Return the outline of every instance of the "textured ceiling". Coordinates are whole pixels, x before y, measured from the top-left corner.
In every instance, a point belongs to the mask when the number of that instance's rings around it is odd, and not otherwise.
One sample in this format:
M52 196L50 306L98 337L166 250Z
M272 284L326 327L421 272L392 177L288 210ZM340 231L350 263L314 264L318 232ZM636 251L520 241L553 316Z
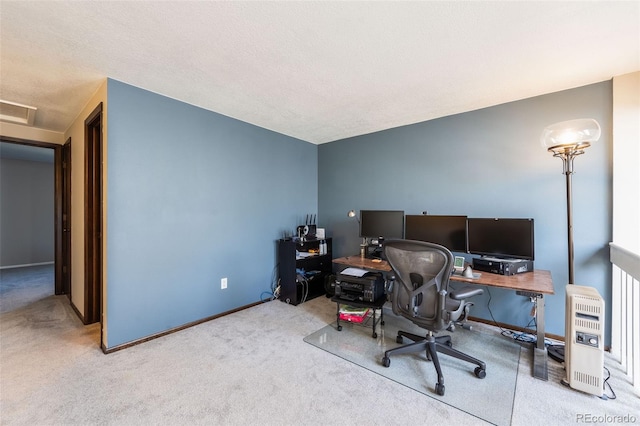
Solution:
M607 80L618 75L640 70L640 1L475 2L447 1L405 2L187 2L149 1L127 2L45 2L1 0L0 5L0 99L38 107L34 126L63 133L106 77L112 78L309 142L322 143Z

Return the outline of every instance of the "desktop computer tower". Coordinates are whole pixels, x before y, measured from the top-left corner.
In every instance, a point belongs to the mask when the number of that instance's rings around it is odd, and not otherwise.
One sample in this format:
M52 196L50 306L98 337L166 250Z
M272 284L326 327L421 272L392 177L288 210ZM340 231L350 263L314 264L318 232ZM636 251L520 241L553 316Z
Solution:
M605 312L604 301L595 288L570 284L566 288L565 339L565 370L566 376L565 381L571 388L601 397L603 393L604 345L604 318Z
M509 276L522 273L533 271L533 261L521 259L503 259L497 258L484 257L480 258L473 258L472 263L474 269L480 271L488 272L496 274Z

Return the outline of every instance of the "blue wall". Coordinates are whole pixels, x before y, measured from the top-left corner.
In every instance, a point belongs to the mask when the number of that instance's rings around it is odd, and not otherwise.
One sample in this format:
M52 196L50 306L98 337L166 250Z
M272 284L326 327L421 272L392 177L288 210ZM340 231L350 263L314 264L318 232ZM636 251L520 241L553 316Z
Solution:
M552 157L539 143L539 134L547 124L587 116L597 119L604 130L601 141L576 160L574 180L574 225L576 284L595 286L610 304L610 267L606 247L611 238L612 172L611 126L612 98L610 81L317 146L115 81L108 80L107 209L107 342L107 349L256 302L271 288L276 260L275 242L285 232L292 232L307 213L318 212L319 223L333 239L335 257L358 252L358 223L345 215L349 209L404 209L407 214L465 214L471 217L534 217L536 230L536 269L551 269L556 295L546 298L547 332L564 336L564 289L567 279L565 184L560 160ZM505 290L492 289L477 300L472 315L520 326L529 324L530 301ZM229 289L220 290L220 278L228 277Z
M404 209L406 214L419 214L425 210L432 214L457 214L472 217L532 217L535 221L535 268L551 270L556 295L546 298L546 332L564 336L564 288L568 281L567 256L566 192L561 160L555 158L541 146L539 138L543 128L552 123L577 118L596 118L602 127L601 140L576 160L573 178L574 202L575 284L594 286L610 305L610 266L606 244L611 241L612 217L612 83L608 81L583 87L320 145L318 150L319 172L318 199L319 215L333 238L335 257L358 253L358 223L346 216L349 209ZM475 301L474 316L498 321L522 327L530 323L531 301L510 291L492 288Z
M106 347L110 348L261 300L262 292L270 291L276 259L275 242L285 232L291 233L306 214L317 212L317 146L115 81L108 80L107 207L107 338ZM221 277L228 277L228 289L220 290Z
M9 267L54 262L55 255L54 244L54 179L53 149L45 148L32 148L37 151L49 154L50 161L30 161L11 157L10 144L0 141L0 148L7 157L0 157L0 266Z

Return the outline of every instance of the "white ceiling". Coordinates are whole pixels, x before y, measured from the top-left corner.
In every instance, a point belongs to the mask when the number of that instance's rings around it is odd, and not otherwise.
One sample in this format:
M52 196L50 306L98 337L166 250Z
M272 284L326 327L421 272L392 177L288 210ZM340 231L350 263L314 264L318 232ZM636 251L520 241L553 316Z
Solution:
M135 2L83 1L40 2L0 0L0 99L38 107L34 126L63 133L104 80L109 77L287 135L318 144L607 80L615 76L640 70L640 1L590 1L548 2L522 1L322 2L221 2L139 1Z

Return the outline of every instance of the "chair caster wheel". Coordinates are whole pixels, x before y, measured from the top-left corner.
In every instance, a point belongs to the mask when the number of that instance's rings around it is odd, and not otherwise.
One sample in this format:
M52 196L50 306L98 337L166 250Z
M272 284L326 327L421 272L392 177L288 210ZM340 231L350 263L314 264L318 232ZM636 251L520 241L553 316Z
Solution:
M377 338L378 337L376 332L373 332L372 336L373 338Z
M443 396L444 396L445 392L445 388L444 384L436 383L435 390L438 395Z
M483 379L486 377L486 370L481 368L482 367L476 367L474 371L474 373L478 378Z
M396 339L396 343L401 344L403 343L403 339L402 336L397 336Z
M390 358L385 356L382 360L382 365L385 367L389 367L390 365Z
M381 325L385 326L383 325L385 325L385 321L383 319L381 322Z
M341 331L342 330L342 326L340 325L338 325L337 328L338 331Z

